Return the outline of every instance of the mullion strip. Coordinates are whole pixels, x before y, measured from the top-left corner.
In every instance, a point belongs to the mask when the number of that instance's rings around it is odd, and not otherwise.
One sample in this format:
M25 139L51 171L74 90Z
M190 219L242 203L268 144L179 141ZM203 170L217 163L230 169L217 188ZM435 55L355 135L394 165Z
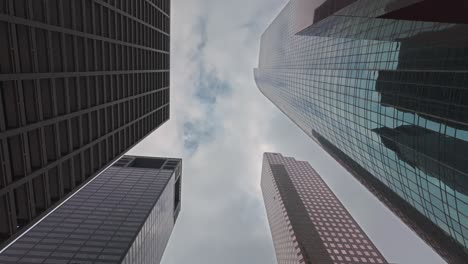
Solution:
M88 47L89 41L85 38L83 38L84 52L85 56L84 57L84 71L86 72L90 72L89 64ZM83 27L83 31L86 32L90 32L91 29L87 28L87 10L85 6L85 1L87 0L81 0L81 4L83 12L82 14L83 16L83 21L82 19ZM83 79L79 78L78 79L77 87L79 87L79 89L87 89L89 86L89 79L87 76L84 81L86 83L86 87L81 87L81 82L83 82ZM81 109L83 105L83 101L86 100L86 107L89 107L89 93L86 93L87 97L88 98L81 98L81 93L79 93L80 95L80 109ZM83 143L83 140L82 131L80 131L80 145L84 144ZM82 117L79 117L79 124L81 128L82 126Z
M97 25L100 29L101 35L103 36L106 34L108 34L108 32L104 33L104 10L103 12L104 7L103 6L99 6L98 11L100 14L100 20ZM102 71L106 71L109 69L105 69L105 57L104 53L106 52L105 50L104 41L100 41L98 45L101 45L101 48L102 54L100 54L101 58ZM96 64L96 68L97 70L97 66Z
M102 81L103 87L97 87L98 89L102 89L103 91L102 96L103 94L103 98L101 98L102 102L102 106L103 104L106 108L111 102L111 100L109 100L106 87L109 86L107 79L105 76L102 76L103 82ZM97 134L99 135L101 130L101 125L102 125L100 121L99 114L100 110L97 110L97 117L96 117L98 121L97 126L97 128L96 128L98 132Z
M29 35L31 46L31 53L33 61L33 71L38 73L39 69L39 65L37 56L36 29L32 27L29 27ZM27 185L27 193L29 197L28 208L30 213L29 214L29 221L36 216L36 210L34 194L34 189L32 180L30 180ZM42 99L38 80L33 80L34 87L35 93L35 106L36 112L38 116L38 121L43 120L42 105ZM25 155L25 159L26 167L25 174L31 173L31 166L29 146L29 142L28 133L23 133L26 154ZM44 132L42 126L39 130L39 136L40 138L38 143L42 152L41 167L45 165L44 158L45 151L44 138ZM33 15L32 0L27 0L27 18L33 20Z
M92 10L93 30L92 34L97 35L97 32L101 32L101 35L103 35L102 30L102 8L98 8L96 11L96 6L93 1L91 5ZM98 78L103 78L103 76L93 76L94 82L94 86L95 90L91 91L89 88L88 99L91 100L91 96L97 97L95 100L98 105L99 103L99 99L97 89L99 89L98 84ZM102 69L98 69L98 57L96 52L97 50L97 45L103 42L95 39L92 40L93 45L94 55L93 66L94 70L104 70ZM88 136L91 142L93 142L92 135L92 122L91 111L89 111L85 114L88 116L87 120L83 119L83 122L88 122L87 126L89 130L84 132L88 134ZM89 151L89 159L87 160L83 159L82 164L85 166L82 168L86 168L86 163L89 162L90 170L93 171L94 150L93 152L92 147L91 145L87 151ZM96 21L96 16L97 12L100 12L101 21ZM86 175L84 175L83 180L86 180ZM105 107L105 105L100 105L101 107ZM99 31L98 27L101 27ZM101 53L100 56L104 56ZM86 155L83 155L84 159Z
M52 33L50 30L44 29L46 33L46 43L48 62L49 70L48 68L48 73L44 74L44 78L46 78L50 80L50 85L52 98L52 102L55 102L56 98L55 85L55 79L51 79L47 75L54 72L55 68L53 56L52 39ZM44 174L45 184L46 188L45 189L45 199L46 199L45 203L47 207L53 204L51 197L50 184L49 173L47 170ZM43 5L43 9L45 13L45 18L46 24L50 23L51 19L48 6L48 0L44 0ZM43 146L44 155L43 160L44 164L47 164L48 160L47 159L47 150L45 144ZM52 116L56 118L57 116L57 108L55 103L52 103ZM43 130L41 137L44 143L45 141L45 135L44 126L38 124L37 127Z
M8 187L13 181L11 167L10 156L7 139L3 139L5 140L1 140L1 144L3 155L3 166L5 174L5 187ZM11 191L7 192L8 196L7 206L9 207L9 218L10 234L13 234L15 232L17 224L16 207L15 202L14 204L13 188Z
M4 110L4 106L3 101L4 101L2 93L0 93L0 134L6 130L6 124L5 122L6 118ZM2 90L3 88L3 82L2 84L0 80L0 86Z
M10 35L10 39L11 55L13 59L14 67L14 72L21 72L21 68L19 55L18 34L16 25L12 23L9 23ZM21 80L17 80L13 82L16 84L17 92L17 100L16 104L17 110L19 114L19 120L20 127L26 124L26 119L25 114L23 89ZM29 159L29 151L27 138L27 134L23 130L20 134L22 147L23 161L23 168L26 175L30 173L31 169L28 163ZM21 178L24 180L23 184L27 184L26 187L29 188L29 181L32 180L28 177ZM10 1L9 10L10 14L14 13L13 5ZM14 199L10 199L10 205L13 209L16 205ZM31 206L28 206L28 218L31 219ZM14 188L11 188L11 192L10 197L13 198L13 194ZM4 141L4 148L8 144L6 139ZM12 222L17 222L17 217L15 213L15 218ZM14 187L19 187L22 185L18 185ZM26 194L30 193L28 190ZM28 196L27 198L29 201L30 199ZM11 184L7 188L13 185Z
M20 128L27 124L26 119L25 103L23 89L22 81L20 80L15 81L17 89L17 112L18 110L20 121L19 119ZM17 28L15 24L10 24L12 34L10 39L11 43L11 47L13 47L12 54L14 61L14 68L15 72L21 72L21 68L19 51L18 36ZM30 164L29 143L27 135L24 131L21 133L21 137L22 145L23 149L22 150L24 158L23 163L23 167L27 175L31 170ZM10 12L13 13L13 5L10 5ZM31 50L28 51L32 54Z
M67 33L63 32L59 32L60 34L61 49L62 65L62 71L70 72L72 70L68 69L66 52L67 46L66 48L65 34ZM58 16L60 28L65 28L64 18L63 13L63 3L62 1L58 1Z
M102 145L101 143L107 139L104 138L97 142L95 146L97 146L98 150L98 154L96 158L95 156L95 160L97 157L98 161L98 166L102 166L102 164L105 164L104 157L103 158L101 154L102 152ZM100 116L99 112L96 112L97 116L98 124L99 124ZM99 129L101 125L98 125L98 129ZM99 135L100 130L99 130L98 135Z
M75 157L69 160L70 162L70 188L73 190L76 186L76 178L81 175L75 175L76 170L75 169L76 164L75 163ZM79 92L80 86L79 78L72 77L70 80L71 82L75 83L76 90L76 94L73 95L76 96L76 99L70 97L70 100L76 100L77 109L81 109L80 108L82 104L81 99L81 93ZM73 45L75 48L73 49L75 61L75 71L79 71L79 66L78 43L77 36L73 35ZM70 151L73 150L73 129L71 125L71 120L73 119L68 119L68 138L69 142L68 146ZM71 4L72 24L72 28L76 31L78 26L76 21L77 15L76 5L73 3ZM85 20L83 20L82 27L83 31L85 31ZM81 128L81 115L78 119L78 124ZM86 52L84 49L87 43L84 43L85 39L81 39L84 46L83 49ZM83 17L85 14L84 7L82 6L82 11ZM78 136L81 137L81 131L74 131L76 133L78 132ZM83 6L83 1L80 2Z
M78 53L78 47L77 40L78 36L74 35L72 35L73 45L74 64L75 69L73 71L75 72L80 70L79 65L79 60L82 58L79 58ZM71 6L71 10L72 18L71 17L72 24L72 28L77 31L76 12L76 6L73 2L69 5Z
M116 79L118 75L114 76L109 76L108 83L109 87L108 91L109 89L110 94L108 94L108 95L110 99L109 101L111 102L117 100L119 100L118 96L115 91L116 87L114 81L115 77Z
M141 41L140 22L138 21L134 21L135 26L136 40L136 44L141 45ZM141 5L141 1L137 0L135 1L136 5L136 17L141 17L140 14L141 8L140 3Z
M65 196L64 187L63 174L61 173L62 169L62 165L64 160L62 153L62 143L60 139L63 135L61 135L60 131L59 122L54 125L56 144L56 156L58 164L57 165L57 171L59 191L59 197L61 198ZM67 58L66 50L67 50L64 32L60 32L61 52L62 67L62 71L67 72L71 72L71 69L68 69ZM68 78L64 78L64 87L58 87L56 86L54 90L59 89L64 89L65 98L60 99L65 101L65 115L69 113L69 103L68 82ZM58 14L59 24L61 28L65 28L63 2L58 0ZM58 97L55 97L54 102L59 103ZM68 123L68 120L63 120L67 123Z

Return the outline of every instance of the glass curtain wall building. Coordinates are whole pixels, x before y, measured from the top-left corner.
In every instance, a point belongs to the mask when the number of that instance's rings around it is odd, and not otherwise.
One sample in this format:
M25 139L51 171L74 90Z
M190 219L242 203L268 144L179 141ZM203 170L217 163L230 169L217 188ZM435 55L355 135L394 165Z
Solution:
M107 169L24 234L0 254L0 263L4 264L13 263L23 264L38 263L115 263L129 264L134 263L148 264L159 263L161 259L179 213L181 206L181 181L182 163L181 159L125 156Z
M120 0L116 1L100 0L0 0L0 248L15 236L53 208L80 186L169 119L169 78L170 0Z
M277 153L265 153L263 160L261 186L277 259L278 264L312 264L316 263L325 264L360 264L365 263L384 264L388 263L379 251L316 171L306 161L297 161L291 157L285 157Z
M465 263L468 258L468 28L467 1L397 0L349 0L345 1L323 0L291 0L262 35L259 64L254 73L259 90L307 134L324 148L441 255L450 263Z

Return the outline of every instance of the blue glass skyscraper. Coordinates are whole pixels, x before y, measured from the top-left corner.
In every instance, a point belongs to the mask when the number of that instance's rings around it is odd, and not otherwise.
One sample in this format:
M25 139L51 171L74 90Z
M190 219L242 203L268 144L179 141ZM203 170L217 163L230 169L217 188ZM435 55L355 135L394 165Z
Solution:
M291 0L262 36L259 65L254 77L261 92L306 133L347 169L422 238L450 263L466 263L468 256L468 39L468 6L464 1L451 1L446 3L430 0L388 0L384 1L366 0Z

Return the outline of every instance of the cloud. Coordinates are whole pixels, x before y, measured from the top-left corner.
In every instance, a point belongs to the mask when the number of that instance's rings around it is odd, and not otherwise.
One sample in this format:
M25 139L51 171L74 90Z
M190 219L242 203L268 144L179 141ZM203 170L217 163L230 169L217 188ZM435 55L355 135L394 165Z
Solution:
M189 151L192 154L197 151L200 144L208 142L214 140L214 136L217 129L213 122L205 121L188 121L183 124L184 136L184 145L185 149Z
M197 71L194 75L194 84L195 90L192 99L197 101L202 109L203 113L203 117L196 120L191 120L185 121L183 125L184 135L184 147L192 154L197 150L199 145L214 140L215 135L222 125L222 117L216 115L216 105L218 96L228 96L231 91L230 84L226 81L219 79L215 70L207 71L203 60L204 52L208 39L206 25L206 20L201 18L195 26L193 31L199 33L200 39L195 53L191 59L196 65Z
M203 65L200 65L199 79L199 83L197 83L197 91L195 95L198 100L201 100L202 103L210 105L210 106L216 103L217 96L226 96L230 91L231 93L231 88L228 82L219 79L214 71L208 72L207 73Z

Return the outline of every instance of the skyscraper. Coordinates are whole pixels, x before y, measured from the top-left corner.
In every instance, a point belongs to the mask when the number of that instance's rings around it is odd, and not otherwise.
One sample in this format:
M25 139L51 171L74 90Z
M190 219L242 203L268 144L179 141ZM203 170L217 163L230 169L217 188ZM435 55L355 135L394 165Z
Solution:
M77 0L64 1L49 0L0 0L0 150L0 247L16 233L32 223L121 155L162 124L169 119L169 42L170 0L131 0L109 1Z
M0 253L0 263L116 263L159 263L170 236L180 210L181 194L181 178L182 164L180 159L125 156L107 169L24 234L10 246Z
M379 1L367 0L334 1L330 0L291 0L263 34L261 42L259 66L255 71L256 81L260 91L308 135L319 144L450 263L465 263L468 258L468 158L468 88L468 25L466 1L400 0Z
M280 154L274 153L264 153L261 184L266 209L275 248L278 264L309 263L331 264L338 263L388 263L385 259L333 193L309 163L302 161L298 161L290 157L284 157Z

